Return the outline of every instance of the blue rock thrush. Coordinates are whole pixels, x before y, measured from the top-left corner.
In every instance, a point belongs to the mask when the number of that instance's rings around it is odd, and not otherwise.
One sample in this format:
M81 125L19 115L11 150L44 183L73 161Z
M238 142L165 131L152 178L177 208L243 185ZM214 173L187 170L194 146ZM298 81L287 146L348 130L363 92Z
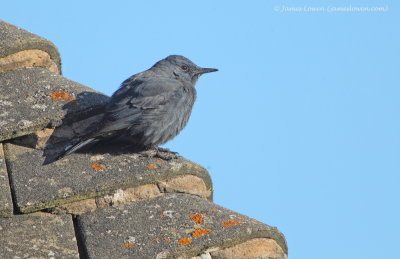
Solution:
M165 143L175 137L186 125L190 116L196 97L196 92L195 85L200 76L206 73L218 71L217 69L199 67L187 58L177 55L171 55L166 58L159 61L149 69L143 72L133 75L122 83L120 88L113 94L106 106L103 118L92 131L88 135L81 138L78 143L67 148L57 159L61 158L74 152L88 144L118 137L128 137L131 141L144 149L156 148L158 151L158 146Z

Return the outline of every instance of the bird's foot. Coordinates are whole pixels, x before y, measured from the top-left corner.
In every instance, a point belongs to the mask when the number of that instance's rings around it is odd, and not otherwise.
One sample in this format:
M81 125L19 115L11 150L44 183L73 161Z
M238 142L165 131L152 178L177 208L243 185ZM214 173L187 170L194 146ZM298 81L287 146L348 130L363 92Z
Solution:
M155 157L165 160L177 159L179 157L179 153L177 152L172 151L166 148L155 147L156 151Z

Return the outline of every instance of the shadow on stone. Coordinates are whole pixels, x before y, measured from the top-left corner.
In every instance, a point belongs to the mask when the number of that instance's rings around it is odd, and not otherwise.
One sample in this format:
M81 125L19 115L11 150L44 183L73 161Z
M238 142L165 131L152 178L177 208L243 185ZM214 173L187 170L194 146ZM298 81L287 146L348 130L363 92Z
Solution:
M89 92L85 91L76 96L76 99L65 104L62 109L66 111L64 118L62 118L62 124L51 132L49 137L44 136L45 142L43 146L43 155L45 158L43 165L49 164L55 161L63 152L65 148L78 142L80 137L84 136L92 131L96 130L98 123L101 119L107 102L110 97L94 92ZM80 110L79 107L83 105L87 107L89 103L93 104L88 107L89 109ZM93 147L89 147L80 151L86 153ZM36 132L34 134L38 140L40 137Z
M110 97L94 92L84 91L77 95L75 99L68 102L61 107L65 115L59 120L58 127L54 128L54 124L47 124L47 126L32 133L15 138L10 142L13 144L38 150L43 150L42 158L44 157L43 165L47 165L57 161L67 148L79 142L83 137L99 130L100 121L103 119L106 104ZM97 143L90 144L74 153L94 154L92 155L105 154L109 154L113 156L124 154L139 153L145 157L157 157L168 160L176 157L177 153L167 150L159 148L158 150L146 150L147 148L140 146L129 138L125 136L102 141ZM59 98L63 98L62 91Z
M59 156L64 152L66 148L79 142L79 138L97 130L99 122L102 118L105 107L105 103L94 111L85 114L84 112L77 114L76 108L79 104L88 100L98 99L99 97L104 99L104 95L91 92L84 92L77 96L76 100L70 102L64 105L63 107L67 112L62 121L62 125L55 129L48 138L43 148L43 155L45 158L43 165L46 165L56 161ZM143 146L138 146L126 137L120 137L97 143L90 144L79 150L75 153L98 154L103 154L107 153L113 156L124 154L141 152L146 150ZM152 156L155 151L150 150L145 153Z

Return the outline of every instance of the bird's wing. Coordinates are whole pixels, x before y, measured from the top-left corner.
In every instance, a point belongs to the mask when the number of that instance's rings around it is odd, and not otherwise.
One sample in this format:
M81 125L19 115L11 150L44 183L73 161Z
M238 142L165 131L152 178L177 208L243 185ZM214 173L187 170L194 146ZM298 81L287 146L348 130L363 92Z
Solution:
M140 123L143 116L160 116L165 109L166 105L171 102L175 102L182 97L184 90L183 84L176 80L164 78L147 78L143 79L137 79L129 81L116 91L111 98L109 103L106 108L106 113L104 119L104 124L99 133L110 132L127 128L137 123ZM157 109L156 113L150 111Z

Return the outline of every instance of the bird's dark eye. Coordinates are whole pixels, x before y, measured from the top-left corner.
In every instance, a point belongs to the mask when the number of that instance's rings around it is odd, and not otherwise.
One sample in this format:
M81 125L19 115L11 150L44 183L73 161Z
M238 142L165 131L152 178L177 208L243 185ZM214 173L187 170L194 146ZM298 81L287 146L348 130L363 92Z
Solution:
M181 68L183 71L188 71L189 70L188 66L184 65L182 65Z

